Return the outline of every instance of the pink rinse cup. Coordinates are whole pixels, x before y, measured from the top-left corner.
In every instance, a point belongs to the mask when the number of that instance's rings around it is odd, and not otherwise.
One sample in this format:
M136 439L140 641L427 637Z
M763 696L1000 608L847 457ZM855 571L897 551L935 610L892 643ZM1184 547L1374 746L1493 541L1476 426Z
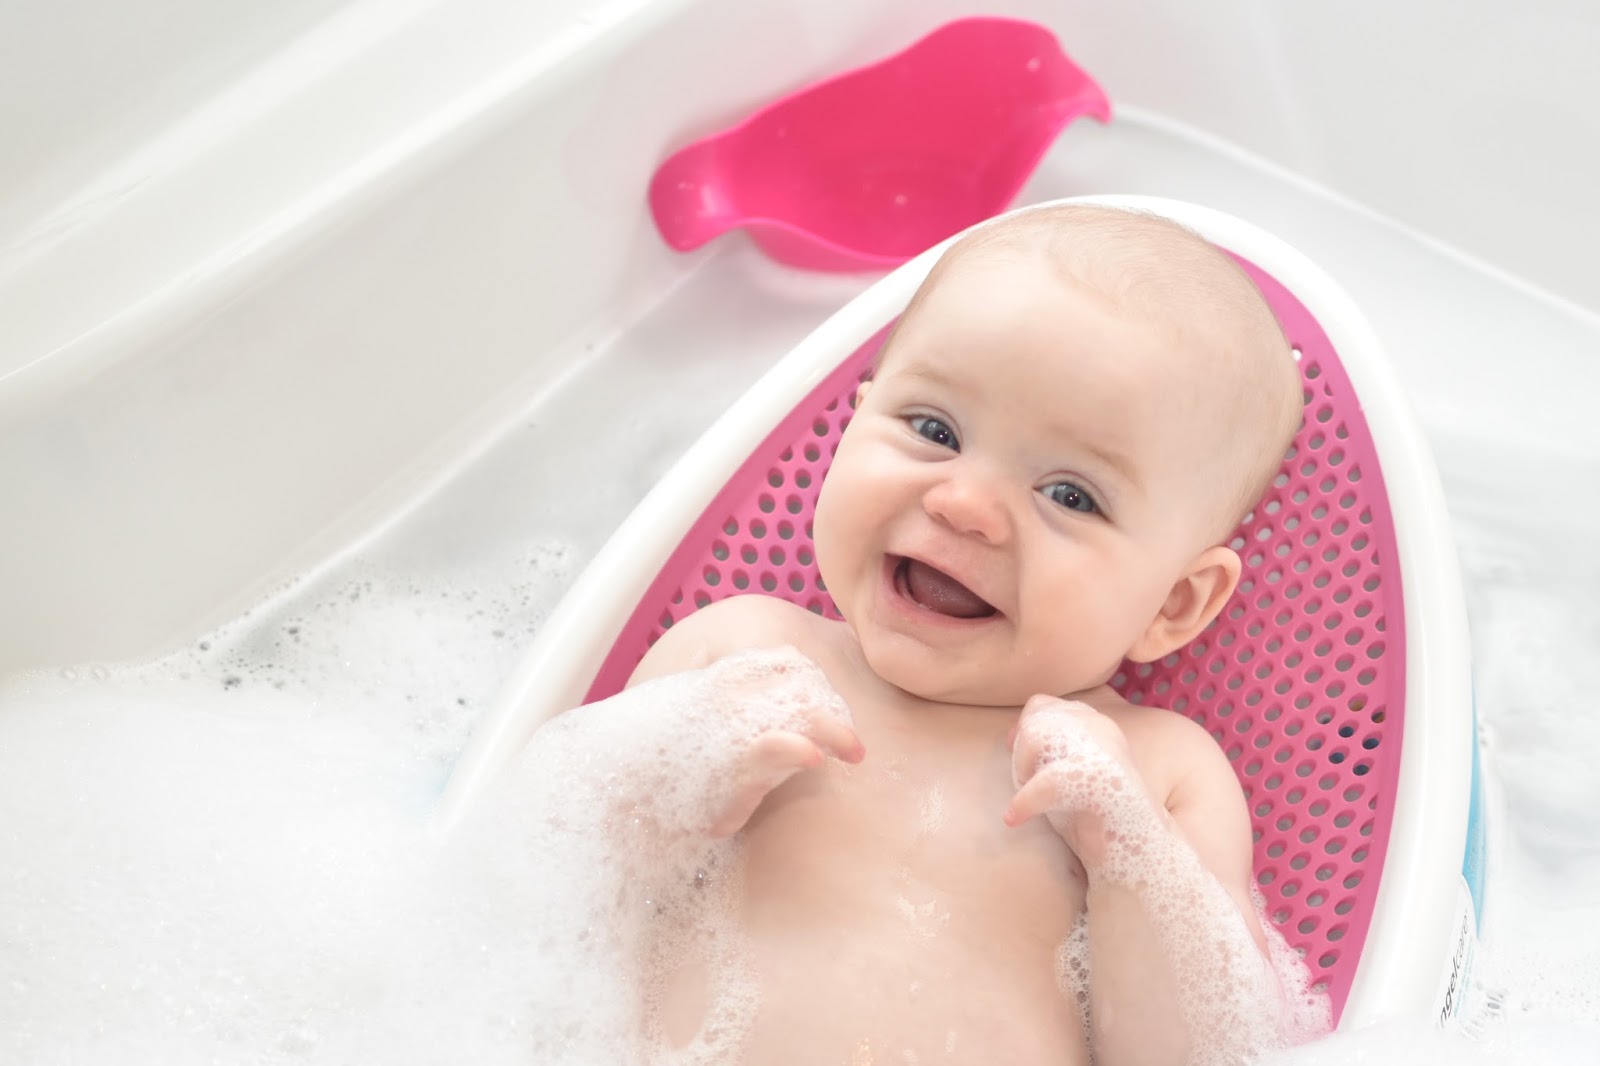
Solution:
M680 251L692 250L731 228L745 227L765 254L788 265L821 270L860 270L896 266L939 241L1008 207L1061 129L1082 113L1108 122L1110 103L1101 88L1066 56L1049 30L1032 22L984 17L949 22L894 56L817 83L779 100L732 127L693 143L667 159L652 177L648 198L658 228L669 245Z

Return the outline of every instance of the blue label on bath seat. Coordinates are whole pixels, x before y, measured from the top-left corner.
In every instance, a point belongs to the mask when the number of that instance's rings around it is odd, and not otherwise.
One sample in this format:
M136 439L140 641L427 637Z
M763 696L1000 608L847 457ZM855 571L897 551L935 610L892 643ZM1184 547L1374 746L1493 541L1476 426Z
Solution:
M1482 926L1486 845L1483 808L1476 700L1474 690L1472 714L1472 726L1471 781L1469 803L1469 817L1462 869L1462 875L1472 899L1475 923L1478 928Z

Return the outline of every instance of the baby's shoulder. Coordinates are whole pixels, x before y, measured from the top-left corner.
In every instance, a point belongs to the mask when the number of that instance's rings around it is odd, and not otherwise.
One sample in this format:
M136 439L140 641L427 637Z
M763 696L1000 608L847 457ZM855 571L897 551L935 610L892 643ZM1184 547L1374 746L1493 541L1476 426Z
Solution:
M1115 720L1125 733L1136 734L1164 747L1187 747L1200 744L1215 747L1215 740L1199 723L1181 713L1166 708L1135 704L1117 697L1103 705L1097 706L1098 710Z
M743 650L791 645L807 653L818 643L819 626L827 624L824 619L799 606L779 598L754 594L729 597L700 609L671 625L650 649L630 679L630 684L656 677L704 667L726 655Z
M778 597L756 594L745 594L726 598L698 610L674 625L667 635L682 629L694 634L695 639L717 642L719 655L747 648L807 638L823 619L798 605Z
M1186 785L1213 780L1232 781L1234 777L1231 765L1216 738L1197 722L1183 714L1169 709L1131 704L1120 699L1100 709L1121 728L1137 765L1150 784L1170 794Z

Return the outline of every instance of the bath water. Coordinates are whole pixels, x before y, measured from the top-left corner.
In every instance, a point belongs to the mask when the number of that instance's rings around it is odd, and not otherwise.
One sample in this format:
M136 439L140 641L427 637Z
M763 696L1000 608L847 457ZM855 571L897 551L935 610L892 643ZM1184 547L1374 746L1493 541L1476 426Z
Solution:
M593 531L505 517L509 495L495 487L480 511L445 493L360 552L154 664L72 666L0 682L0 1064L557 1062L533 1049L582 1045L594 1032L550 1030L551 1005L622 1003L599 948L587 968L564 962L606 936L605 911L586 910L592 869L516 843L538 837L526 806L502 800L447 843L429 838L426 818L454 759L491 696L595 543ZM1593 1064L1600 1036L1600 730L1591 681L1600 648L1600 504L1568 490L1600 483L1600 460L1496 451L1492 463L1471 445L1467 421L1458 442L1438 443L1468 584L1491 831L1485 940L1461 1031L1441 1035L1420 1024L1339 1035L1275 1060L1296 1066L1430 1062ZM486 465L524 471L549 453L541 442ZM445 529L458 545L443 561L415 548ZM588 510L616 515L643 487L625 484L622 498Z
M7 1063L368 1062L528 1062L529 1003L582 983L546 962L547 914L568 911L562 879L540 857L470 835L445 847L429 838L425 822L445 772L497 678L526 641L550 593L568 577L563 545L544 545L498 568L493 580L420 584L375 573L290 593L166 660L135 668L88 667L11 680L5 691L0 730L0 1060Z

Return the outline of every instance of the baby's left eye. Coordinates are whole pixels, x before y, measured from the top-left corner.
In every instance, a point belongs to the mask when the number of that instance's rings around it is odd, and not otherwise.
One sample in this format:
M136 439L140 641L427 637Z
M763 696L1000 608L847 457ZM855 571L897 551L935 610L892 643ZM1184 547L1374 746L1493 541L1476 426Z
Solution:
M962 449L953 429L944 421L933 416L917 415L909 418L909 423L914 432L939 445L958 452Z
M1047 486L1042 490L1047 497L1057 504L1071 510L1088 514L1098 513L1099 509L1092 497L1080 487L1070 482L1060 482Z

